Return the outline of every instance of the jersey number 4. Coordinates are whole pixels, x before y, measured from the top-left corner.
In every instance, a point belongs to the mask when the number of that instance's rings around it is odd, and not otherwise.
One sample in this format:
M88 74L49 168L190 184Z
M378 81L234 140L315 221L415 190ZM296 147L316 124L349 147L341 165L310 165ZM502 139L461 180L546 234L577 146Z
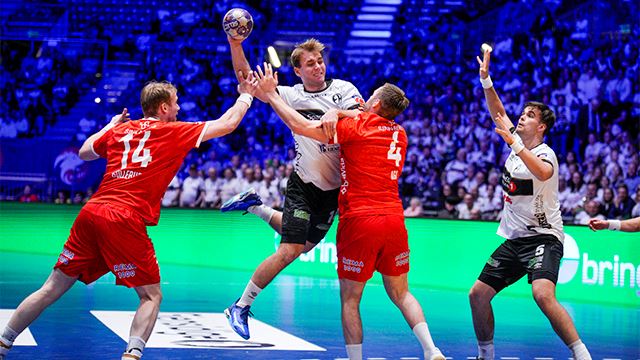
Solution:
M395 161L396 167L400 167L400 163L402 159L401 147L397 147L399 132L395 131L392 136L392 142L390 143L390 147L387 154L387 159ZM393 170L390 175L392 180L396 180L398 176L398 170Z
M152 158L151 154L149 149L144 148L145 143L149 138L152 132L148 131L145 131L143 137L140 141L136 149L133 153L131 161L133 163L141 163L140 167L147 167ZM128 133L119 140L124 143L124 150L122 156L121 165L121 169L125 169L128 164L128 155L131 148L130 141L133 140L134 136L132 133Z

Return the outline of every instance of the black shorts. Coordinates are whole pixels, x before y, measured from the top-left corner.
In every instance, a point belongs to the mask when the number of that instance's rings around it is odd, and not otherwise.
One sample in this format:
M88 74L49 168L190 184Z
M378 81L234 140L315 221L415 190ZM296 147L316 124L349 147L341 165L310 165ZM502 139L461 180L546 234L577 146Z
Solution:
M294 171L288 180L283 214L282 231L282 243L287 243L304 244L308 241L317 244L322 240L331 226L335 215L337 213L339 189L324 191L320 189L311 183L304 183Z
M563 245L555 236L545 234L529 237L512 239L504 241L493 253L485 265L478 279L490 286L497 292L514 283L528 273L528 283L532 283L533 280L545 278L557 284L558 275L561 259L563 255Z

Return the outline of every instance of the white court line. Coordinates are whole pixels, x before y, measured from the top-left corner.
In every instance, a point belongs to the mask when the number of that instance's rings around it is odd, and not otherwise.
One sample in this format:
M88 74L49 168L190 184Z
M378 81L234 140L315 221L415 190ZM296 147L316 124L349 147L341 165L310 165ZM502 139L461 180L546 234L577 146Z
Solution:
M420 358L418 357L401 357L400 360L420 360Z
M622 359L616 358L603 358L603 360L620 360Z
M518 360L521 358L517 357L500 357L500 359L505 360Z
M550 357L534 357L534 360L554 360L554 358Z
M382 357L374 357L376 358L371 357L366 359L369 360L386 360L386 358Z

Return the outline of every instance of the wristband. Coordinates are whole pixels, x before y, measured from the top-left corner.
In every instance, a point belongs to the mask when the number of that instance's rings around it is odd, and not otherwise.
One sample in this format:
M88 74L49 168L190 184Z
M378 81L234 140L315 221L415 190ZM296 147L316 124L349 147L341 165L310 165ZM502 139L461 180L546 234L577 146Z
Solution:
M241 93L237 100L237 102L242 102L246 104L250 107L252 103L253 99L253 96L247 93Z
M615 231L620 230L621 226L621 221L619 220L608 220L609 224L607 229Z
M489 88L493 87L493 83L490 76L489 75L486 79L480 78L480 82L481 82L483 88L485 89L489 89Z
M510 148L516 153L514 154L519 154L525 147L522 140L518 134L513 134L514 140L514 142L508 146L512 147Z

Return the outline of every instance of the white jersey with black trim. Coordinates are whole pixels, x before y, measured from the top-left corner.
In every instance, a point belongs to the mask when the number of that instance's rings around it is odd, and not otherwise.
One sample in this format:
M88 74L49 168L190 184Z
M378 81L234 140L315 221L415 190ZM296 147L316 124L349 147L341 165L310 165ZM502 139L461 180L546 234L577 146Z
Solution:
M327 80L327 88L317 92L309 92L305 90L302 84L297 84L291 87L287 86L278 86L278 91L283 100L307 119L313 121L318 121L330 109L341 109L345 110L354 109L365 103L356 87L352 83L342 80ZM339 145L323 143L297 134L293 134L296 148L296 157L294 165L295 170L304 183L312 183L322 190L326 191L338 188L341 183L339 168Z
M497 232L499 236L509 239L528 237L543 234L550 234L556 236L562 243L564 239L563 226L558 195L558 162L555 152L547 145L542 143L530 151L539 158L553 166L553 175L547 181L541 181L536 178L525 165L521 158L512 151L505 164L501 183L504 194L504 207L500 224Z

